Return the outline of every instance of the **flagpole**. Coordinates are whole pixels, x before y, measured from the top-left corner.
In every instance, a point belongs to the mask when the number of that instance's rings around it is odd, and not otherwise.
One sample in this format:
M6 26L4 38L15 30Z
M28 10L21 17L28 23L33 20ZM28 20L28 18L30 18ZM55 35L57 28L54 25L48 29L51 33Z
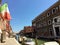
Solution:
M2 0L0 0L0 7L2 4Z
M0 35L2 36L0 38L2 39L0 40L2 44L3 40L3 34L1 33ZM2 4L2 0L0 0L0 8ZM1 10L1 7L0 9ZM1 15L1 12L0 13Z

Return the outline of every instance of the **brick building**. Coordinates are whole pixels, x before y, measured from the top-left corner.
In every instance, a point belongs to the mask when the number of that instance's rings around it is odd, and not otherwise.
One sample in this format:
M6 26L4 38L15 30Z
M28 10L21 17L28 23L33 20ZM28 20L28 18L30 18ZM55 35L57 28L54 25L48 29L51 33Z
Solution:
M18 33L20 36L24 36L24 30L22 30Z
M32 37L33 35L33 33L34 31L32 26L25 26L24 29L24 34L27 36Z
M24 35L30 37L32 37L34 32L34 30L32 26L25 26L24 29L19 32L20 35Z
M50 7L42 13L36 17L36 18L32 20L32 26L34 27L37 34L35 34L39 37L50 38L57 38L55 37L59 38L60 36L60 1L58 1Z

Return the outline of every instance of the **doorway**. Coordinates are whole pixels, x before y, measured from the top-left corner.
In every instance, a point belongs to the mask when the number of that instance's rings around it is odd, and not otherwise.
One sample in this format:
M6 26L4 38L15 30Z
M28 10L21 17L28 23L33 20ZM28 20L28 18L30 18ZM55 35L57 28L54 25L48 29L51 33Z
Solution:
M60 36L59 31L59 27L55 27L56 35L59 36Z

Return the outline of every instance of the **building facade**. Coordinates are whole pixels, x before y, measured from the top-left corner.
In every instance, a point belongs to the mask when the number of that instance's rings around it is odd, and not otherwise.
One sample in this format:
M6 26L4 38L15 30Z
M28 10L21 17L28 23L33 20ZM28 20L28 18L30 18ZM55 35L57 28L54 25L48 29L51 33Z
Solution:
M0 39L1 42L5 42L8 37L10 37L11 33L12 33L12 29L10 23L11 17L9 11L7 2L6 4L5 2L2 6L1 2L2 3L1 1L3 0L0 0ZM3 9L3 10L2 11L2 9Z
M34 30L32 26L25 26L24 29L19 32L20 35L24 36L33 37Z
M18 33L19 35L20 36L24 36L24 30L22 30Z
M24 29L24 34L29 37L32 37L33 35L33 33L34 31L32 26L25 26Z
M42 13L36 17L36 18L32 20L32 25L34 28L37 34L35 34L39 37L48 38L57 38L55 37L59 38L60 36L60 1L58 1L50 7Z

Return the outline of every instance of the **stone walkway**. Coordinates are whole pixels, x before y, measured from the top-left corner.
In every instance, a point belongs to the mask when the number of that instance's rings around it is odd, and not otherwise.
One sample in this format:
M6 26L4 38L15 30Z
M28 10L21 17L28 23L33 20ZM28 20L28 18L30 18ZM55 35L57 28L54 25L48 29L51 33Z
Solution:
M18 43L15 38L10 38L6 39L6 42L4 43L0 43L0 45L22 45Z

